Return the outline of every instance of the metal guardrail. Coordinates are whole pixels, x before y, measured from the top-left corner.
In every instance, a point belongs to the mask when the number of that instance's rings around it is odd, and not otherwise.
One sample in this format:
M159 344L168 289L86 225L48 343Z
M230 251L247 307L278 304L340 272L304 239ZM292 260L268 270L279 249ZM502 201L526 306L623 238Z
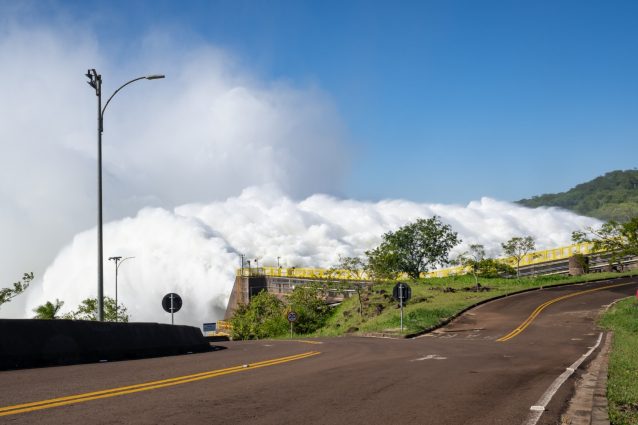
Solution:
M288 268L278 267L238 268L235 275L243 277L262 277L293 278L327 280L369 281L373 279L365 272L354 273L347 270L339 270L319 268L302 268L292 267ZM522 267L564 260L575 254L593 254L592 243L579 243L566 246L532 252L526 255L521 259L520 266ZM466 273L466 268L458 266L426 272L421 274L423 278L452 276ZM516 266L516 262L511 256L497 259L512 266ZM407 276L399 276L399 278L407 278Z

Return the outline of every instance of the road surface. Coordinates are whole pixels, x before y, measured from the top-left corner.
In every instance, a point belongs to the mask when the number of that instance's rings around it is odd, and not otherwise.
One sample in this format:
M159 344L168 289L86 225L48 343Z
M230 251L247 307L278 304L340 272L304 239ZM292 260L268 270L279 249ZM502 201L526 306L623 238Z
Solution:
M593 322L601 307L636 292L638 281L626 279L534 291L490 302L470 311L446 327L434 333L410 340L352 337L291 341L257 341L216 343L227 348L209 353L129 361L0 372L0 424L253 424L521 424L529 419L530 409L565 370L597 343L600 333ZM540 416L538 424L555 424L571 394L577 372L560 387Z

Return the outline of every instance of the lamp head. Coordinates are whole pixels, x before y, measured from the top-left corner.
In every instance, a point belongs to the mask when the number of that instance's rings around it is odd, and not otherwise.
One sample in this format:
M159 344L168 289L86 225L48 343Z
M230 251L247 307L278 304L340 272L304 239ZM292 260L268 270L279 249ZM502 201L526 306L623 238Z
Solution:
M97 72L95 69L89 69L85 75L89 80L87 83L93 88L98 91L98 81L101 81L101 77Z
M165 78L165 75L161 74L153 74L155 75L151 75L144 77L148 80L161 79Z

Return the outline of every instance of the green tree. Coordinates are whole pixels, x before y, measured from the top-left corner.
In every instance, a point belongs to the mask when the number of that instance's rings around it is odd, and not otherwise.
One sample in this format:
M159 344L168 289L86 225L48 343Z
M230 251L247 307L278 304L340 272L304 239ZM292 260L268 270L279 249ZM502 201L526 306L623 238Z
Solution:
M83 300L76 310L66 314L62 317L65 319L79 320L98 321L98 315L97 298L88 298ZM107 321L129 322L129 317L126 307L120 303L116 311L115 299L108 297L104 297L104 320Z
M330 308L325 302L321 294L320 290L312 285L303 285L296 287L288 297L287 301L291 310L296 312L298 316L297 320L294 325L296 332L304 334L312 332L322 327L330 316L331 312Z
M478 265L478 276L485 278L492 278L506 276L510 276L515 273L515 269L508 264L505 263L492 258L484 258Z
M64 304L64 302L56 299L54 304L48 301L44 304L39 306L32 311L37 314L34 317L34 319L40 319L51 320L60 318L57 315L59 311Z
M33 272L29 273L24 273L21 281L13 283L13 288L6 288L0 289L0 306L10 301L15 297L26 291L34 277Z
M514 237L506 242L501 244L505 254L507 257L511 257L516 263L516 268L517 278L521 277L520 276L520 264L523 257L529 253L535 250L535 239L531 236L524 237Z
M580 184L566 192L554 194L546 194L517 202L528 207L555 206L567 209L582 215L599 218L604 221L613 220L620 222L627 222L638 213L638 170L615 171L611 172L586 183Z
M344 282L342 282L341 287L345 289L354 289L357 295L359 315L363 318L364 305L363 304L363 294L369 292L372 286L371 282L363 280L369 267L365 261L357 257L341 257L340 255L338 264L335 268L347 271L351 280Z
M233 339L259 339L278 336L286 333L288 328L288 323L285 315L286 307L284 303L273 294L263 291L251 298L249 304L240 304L230 320L232 327L232 335Z
M607 252L611 255L609 260L611 264L616 263L621 264L622 257L633 256L638 256L638 216L636 216L623 223L614 221L610 221L604 224L600 228L589 227L584 231L576 231L572 233L572 240L577 243L590 242L594 251Z
M469 246L469 250L464 252L458 257L457 262L462 266L469 270L473 276L475 280L475 284L478 290L479 284L478 277L481 263L485 260L486 253L483 245L479 244L473 244Z
M384 234L381 245L373 250L366 252L370 267L376 276L395 276L399 273L405 273L413 279L418 279L422 273L437 265L444 265L448 263L449 251L461 241L449 225L444 224L435 216L427 219L419 219L400 228L396 231Z
M397 254L392 250L382 244L378 247L372 250L366 251L367 259L370 272L372 278L380 280L386 279L387 280L393 280L397 278L401 267L399 263Z

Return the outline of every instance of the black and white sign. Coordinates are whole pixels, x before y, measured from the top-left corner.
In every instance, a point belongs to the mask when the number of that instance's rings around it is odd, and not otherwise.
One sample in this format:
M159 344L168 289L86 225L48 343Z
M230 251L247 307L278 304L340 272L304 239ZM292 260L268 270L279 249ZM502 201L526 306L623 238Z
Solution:
M182 305L182 299L178 294L174 293L169 293L163 297L162 302L162 307L166 312L173 313L177 312L181 309Z
M405 283L397 283L393 289L393 298L397 301L405 303L411 298L411 290L410 286Z
M401 333L403 333L403 309L405 304L411 297L411 288L405 283L399 282L401 283L397 283L393 289L393 298L399 302L401 311L400 318L400 325Z

